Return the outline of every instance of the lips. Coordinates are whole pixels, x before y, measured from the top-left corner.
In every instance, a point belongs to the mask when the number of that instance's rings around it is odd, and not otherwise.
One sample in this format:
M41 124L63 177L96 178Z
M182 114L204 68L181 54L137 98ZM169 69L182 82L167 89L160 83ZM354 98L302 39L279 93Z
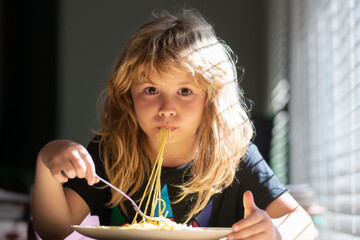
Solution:
M162 125L158 127L158 129L163 128L170 128L171 131L173 131L177 129L177 127L170 125Z

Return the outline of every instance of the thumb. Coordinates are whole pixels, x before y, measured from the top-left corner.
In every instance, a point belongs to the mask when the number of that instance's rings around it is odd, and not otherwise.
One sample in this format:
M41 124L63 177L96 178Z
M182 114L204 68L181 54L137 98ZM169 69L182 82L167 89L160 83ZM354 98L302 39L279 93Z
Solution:
M258 209L254 201L253 193L252 195L251 191L246 191L243 196L244 215L244 218L248 217L250 215Z

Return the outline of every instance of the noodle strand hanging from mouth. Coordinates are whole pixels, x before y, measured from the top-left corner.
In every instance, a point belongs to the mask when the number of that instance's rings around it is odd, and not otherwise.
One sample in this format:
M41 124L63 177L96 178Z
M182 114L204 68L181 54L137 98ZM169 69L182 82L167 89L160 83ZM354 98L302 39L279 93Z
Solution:
M155 218L155 214L156 204L158 206L158 210L159 216L157 217L166 217L167 212L163 215L165 210L166 204L161 198L161 169L163 161L163 154L167 138L170 137L171 132L171 128L160 128L160 144L158 154L156 159L149 179L139 205L141 207L146 196L148 196L144 212L146 215L150 204L150 216ZM137 212L134 218L132 224L136 224ZM150 220L143 219L142 221L146 222ZM151 199L151 205L150 203Z
M158 154L153 167L147 184L139 205L141 207L146 196L148 196L144 212L146 215L150 205L150 217L156 217L160 218L164 221L149 220L144 218L139 222L136 221L138 214L137 212L131 224L126 224L120 228L126 229L147 230L173 230L177 231L187 229L192 229L192 227L189 227L185 224L179 224L166 218L167 213L168 212L164 213L166 209L166 205L165 201L161 199L161 172L163 160L163 155L167 138L171 136L171 128L160 128L160 144ZM155 210L158 206L158 216L155 216Z

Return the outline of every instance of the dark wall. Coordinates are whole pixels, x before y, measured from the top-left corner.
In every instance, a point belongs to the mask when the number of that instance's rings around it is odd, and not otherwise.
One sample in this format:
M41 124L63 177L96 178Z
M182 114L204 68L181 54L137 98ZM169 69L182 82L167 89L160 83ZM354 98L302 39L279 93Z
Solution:
M27 188L26 183L32 181L32 174L37 153L44 143L55 137L57 123L56 118L56 88L57 80L56 76L57 26L57 1L22 1L2 0L1 5L1 61L0 116L1 165L0 170L0 187L15 189Z

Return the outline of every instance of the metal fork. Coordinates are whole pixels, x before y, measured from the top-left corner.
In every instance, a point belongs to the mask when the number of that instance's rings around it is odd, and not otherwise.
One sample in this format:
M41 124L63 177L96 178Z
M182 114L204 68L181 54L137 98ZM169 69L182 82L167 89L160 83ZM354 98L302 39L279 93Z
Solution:
M100 177L96 174L95 173L95 177L96 177L101 181L121 194L129 200L132 204L136 212L137 212L143 217L150 220L157 221L162 221L164 222L169 220L165 218L156 217L152 217L145 214L144 214L132 198L130 197L125 193L116 187L115 186L104 179ZM66 177L68 177L62 169L61 173Z
M131 202L136 212L138 212L142 217L155 221L167 221L169 220L165 218L153 217L149 216L143 213L133 199L130 197L125 193L107 181L97 175L95 176L101 181L106 184L110 187L122 194L125 197Z

